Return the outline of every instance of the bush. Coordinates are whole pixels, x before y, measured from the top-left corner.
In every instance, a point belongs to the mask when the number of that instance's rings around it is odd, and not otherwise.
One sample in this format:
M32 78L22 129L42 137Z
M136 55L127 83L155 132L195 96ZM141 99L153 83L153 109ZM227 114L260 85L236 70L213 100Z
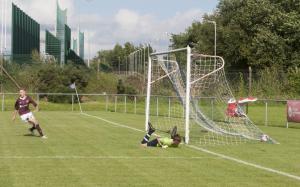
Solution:
M37 91L41 93L71 93L75 91L71 89L70 90L69 85L74 82L76 83L76 88L80 91L84 91L84 89L88 84L88 79L86 69L83 68L83 66L78 67L73 64L69 64L67 65L63 68L61 68L52 64L46 64L41 68L37 74L37 75L38 80ZM47 97L48 101L58 103L70 103L71 101L70 97L68 96L60 96L44 95L44 97Z
M254 95L259 97L266 98L282 98L285 94L285 89L287 82L287 80L285 74L283 70L277 67L269 67L258 71L258 76L253 82L253 86L252 88Z
M125 90L126 92L125 87L121 79L119 79L117 87L117 94L125 94Z
M93 71L95 72L90 72L89 77L88 84L84 91L87 93L107 93L112 94L117 93L117 83L118 83L117 79L115 75L111 73L99 73L97 76L97 72Z
M289 69L288 74L288 84L286 89L288 93L292 94L292 96L299 96L300 94L300 69L298 67L294 67L294 68Z

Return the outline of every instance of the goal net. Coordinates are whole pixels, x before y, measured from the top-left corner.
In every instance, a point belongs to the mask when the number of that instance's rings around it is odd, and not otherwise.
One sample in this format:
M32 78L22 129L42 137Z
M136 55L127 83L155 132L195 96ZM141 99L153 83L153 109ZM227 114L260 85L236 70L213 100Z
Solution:
M191 47L179 49L164 52L154 53L149 57L146 109L146 129L149 120L159 131L168 132L172 127L177 126L178 132L185 137L185 143L192 143L212 145L225 144L236 144L244 142L250 142L261 141L266 135L250 120L234 97L225 76L224 65L225 63L222 57L191 53ZM267 141L271 143L276 143L274 140L268 137ZM235 106L233 114L232 112L232 105Z

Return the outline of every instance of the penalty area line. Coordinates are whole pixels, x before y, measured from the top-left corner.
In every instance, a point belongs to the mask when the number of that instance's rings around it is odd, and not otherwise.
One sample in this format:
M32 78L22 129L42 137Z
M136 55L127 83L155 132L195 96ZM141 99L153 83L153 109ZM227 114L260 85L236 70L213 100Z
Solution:
M238 159L233 157L227 156L223 154L218 153L202 148L192 145L185 145L188 147L192 149L200 151L208 154L213 155L220 158L238 163L244 165L252 167L258 169L262 170L279 175L280 175L294 179L300 181L300 176L298 176L281 171L266 167L256 164ZM91 115L84 113L80 113L83 115L95 118L106 122L113 125L129 129L140 132L144 132L145 131L135 128L125 125L114 122L103 118Z

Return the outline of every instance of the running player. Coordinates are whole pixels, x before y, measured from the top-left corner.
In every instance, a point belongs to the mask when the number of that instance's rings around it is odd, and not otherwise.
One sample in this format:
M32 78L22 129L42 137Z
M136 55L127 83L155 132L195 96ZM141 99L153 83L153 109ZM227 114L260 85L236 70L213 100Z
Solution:
M153 127L150 122L148 123L149 129L147 133L141 142L141 146L144 147L160 147L164 148L171 147L178 147L181 141L181 136L175 132L178 131L177 130L177 127L174 127L173 131L172 130L171 138L165 137L157 137L154 139L150 141L149 142L151 135L155 132L155 128L153 128ZM175 131L174 130L175 129L176 129Z
M16 117L17 112L22 120L22 121L26 122L32 125L32 127L28 130L32 133L30 134L34 134L34 130L37 130L41 138L47 139L45 138L48 138L44 135L42 130L38 122L34 116L33 115L29 108L30 103L31 104L37 109L38 106L36 102L30 97L26 95L26 90L23 88L22 87L19 91L19 98L16 100L15 105L15 110L13 114L12 120L14 121Z

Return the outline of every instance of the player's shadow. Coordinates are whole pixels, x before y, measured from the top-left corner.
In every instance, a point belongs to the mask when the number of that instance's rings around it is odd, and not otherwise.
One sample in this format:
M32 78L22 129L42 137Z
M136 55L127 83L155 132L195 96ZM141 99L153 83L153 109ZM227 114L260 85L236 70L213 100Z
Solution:
M39 136L30 134L25 134L22 136L28 137L39 138Z

